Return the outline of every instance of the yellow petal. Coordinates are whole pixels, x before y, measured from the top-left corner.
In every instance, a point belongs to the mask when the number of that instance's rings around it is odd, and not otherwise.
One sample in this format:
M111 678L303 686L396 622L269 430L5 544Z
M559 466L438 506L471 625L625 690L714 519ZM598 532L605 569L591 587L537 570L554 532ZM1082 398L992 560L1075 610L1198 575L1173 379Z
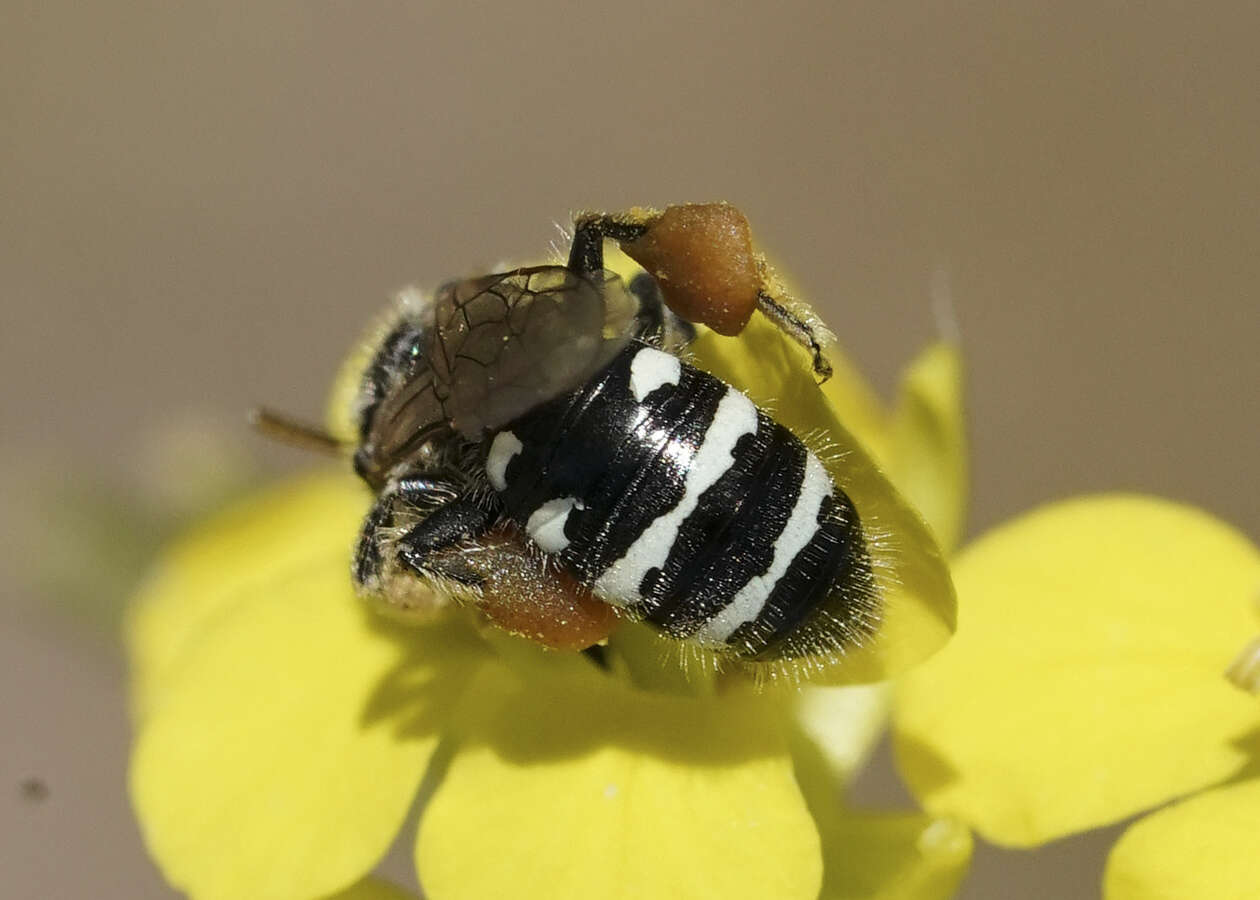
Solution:
M1241 689L1260 696L1260 636L1248 642L1238 653L1225 673L1232 683ZM1253 599L1253 610L1260 617L1260 589Z
M1260 694L1260 637L1250 642L1237 656L1226 671L1226 677L1239 688L1254 694Z
M972 851L972 837L965 827L951 819L936 819L919 813L883 813L848 811L838 817L833 828L824 832L825 881L820 900L946 900L954 895L968 869Z
M790 702L796 725L802 735L816 746L820 759L824 762L829 783L837 787L844 785L866 762L885 729L891 705L892 689L889 683L835 687L803 686L793 698L783 698L785 702Z
M691 700L640 693L604 678L516 681L501 673L475 691L477 716L465 726L466 737L422 819L417 851L418 869L425 892L442 900L495 897L694 898L812 900L818 896L822 868L817 834L797 786L773 705L763 697L729 696L722 699Z
M199 898L283 898L323 896L362 877L385 851L402 822L438 738L437 729L469 674L479 644L466 625L447 624L409 630L373 621L352 595L343 558L335 556L289 570L283 579L253 587L203 629L162 672L163 693L141 724L130 768L132 799L149 849L171 883Z
M126 634L131 666L133 705L137 717L143 717L164 688L167 670L211 621L244 600L250 602L312 566L339 565L341 586L349 588L349 551L370 497L348 473L322 473L286 482L257 494L217 514L167 550L132 604L127 617Z
M822 900L854 898L919 900L950 897L968 868L972 845L970 833L958 822L914 813L872 812L854 809L844 805L845 788L855 769L864 762L883 724L890 686L882 684L837 688L806 688L797 709L792 748L797 780L805 796L822 841L824 862Z
M778 421L808 441L811 436L833 478L855 504L869 539L869 547L884 603L879 633L862 647L854 648L824 679L832 684L887 680L931 655L947 641L954 628L955 602L950 576L937 545L920 516L906 503L837 416L829 396L816 387L806 352L790 341L763 316L754 316L746 330L736 338L725 338L703 330L694 347L696 364L745 391L757 404L770 410Z
M1231 776L1250 758L1260 717L1254 700L1231 686L1222 674L1252 625L1248 603L1260 578L1260 554L1242 535L1198 510L1151 498L1114 495L1073 500L1045 508L997 529L964 551L953 569L965 612L957 636L940 655L906 677L899 690L895 716L899 765L915 793L929 811L960 818L996 844L1030 845L1114 821Z
M686 646L645 623L628 621L620 623L608 640L608 660L614 674L621 676L637 687L654 692L696 697L714 694L720 674L716 667L703 664L702 660L693 661ZM743 681L746 673L728 669L728 675Z
M357 883L349 888L325 899L328 900L416 900L415 895L401 889L390 883L377 879L369 878Z
M1106 900L1253 900L1260 895L1260 853L1257 843L1260 832L1260 780L1253 779L1206 792L1148 816L1128 828L1111 852L1103 882Z
M835 416L881 468L886 467L892 455L895 436L892 432L892 423L884 404L853 362L843 354L838 345L827 346L826 355L833 368L833 374L820 388Z
M962 361L956 345L942 342L929 347L914 360L904 373L893 423L889 471L893 481L931 527L941 546L948 552L957 547L962 531L967 495L967 450L962 407Z

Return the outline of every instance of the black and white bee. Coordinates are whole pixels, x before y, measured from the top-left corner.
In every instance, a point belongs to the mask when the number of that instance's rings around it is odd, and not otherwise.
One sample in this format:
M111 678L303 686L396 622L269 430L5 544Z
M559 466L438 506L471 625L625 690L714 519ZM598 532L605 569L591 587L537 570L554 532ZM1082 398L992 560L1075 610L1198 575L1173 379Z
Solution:
M620 615L649 623L670 637L726 658L755 662L831 657L871 635L880 621L880 598L864 528L854 505L807 446L740 391L688 363L686 347L696 332L663 302L659 280L643 273L627 284L603 266L603 240L634 241L646 226L608 217L588 217L578 222L567 264L532 267L446 284L435 292L403 291L360 380L352 411L359 432L353 467L378 497L362 527L352 568L357 591L396 609L432 608L452 600L481 602L503 554L486 553L509 537L538 568L570 578ZM765 290L756 305L814 351L817 371L827 371L812 329Z

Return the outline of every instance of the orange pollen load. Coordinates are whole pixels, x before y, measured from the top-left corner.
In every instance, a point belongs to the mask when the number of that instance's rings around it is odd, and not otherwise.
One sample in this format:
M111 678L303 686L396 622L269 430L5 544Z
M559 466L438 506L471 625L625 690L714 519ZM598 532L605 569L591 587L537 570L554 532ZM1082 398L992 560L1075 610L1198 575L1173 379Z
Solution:
M753 250L749 224L743 214L729 203L673 205L648 224L648 232L636 241L621 243L622 250L656 278L669 307L685 320L706 325L719 334L731 336L742 331L756 307L761 283L761 264Z
M508 531L500 531L486 537L476 555L476 568L485 574L478 607L487 620L497 627L550 648L560 650L581 650L605 640L616 627L618 620L612 607L595 598L588 589L566 572L554 566L544 567L541 561L526 550L519 535Z

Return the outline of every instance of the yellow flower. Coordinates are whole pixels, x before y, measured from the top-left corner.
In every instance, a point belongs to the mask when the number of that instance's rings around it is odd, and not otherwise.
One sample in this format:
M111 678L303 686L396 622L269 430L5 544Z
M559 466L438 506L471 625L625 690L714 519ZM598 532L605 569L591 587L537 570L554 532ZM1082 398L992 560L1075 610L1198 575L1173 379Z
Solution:
M1121 838L1109 862L1105 884L1107 898L1260 897L1260 784L1240 780L1260 764L1260 703L1224 678L1227 669L1256 629L1249 607L1260 583L1260 551L1242 535L1198 510L1144 496L1106 495L1062 502L1023 516L974 542L954 562L953 571L963 611L957 634L946 649L900 682L895 711L895 746L902 774L927 811L960 819L993 843L1026 847L1115 822L1209 787L1229 783L1140 821Z
M148 846L171 883L199 898L314 898L360 883L393 841L418 794L425 800L414 850L419 878L431 898L569 897L872 898L947 897L970 858L970 833L950 821L918 814L873 815L842 808L839 791L878 733L886 708L885 688L754 689L735 678L713 685L685 685L659 662L656 640L634 626L622 629L611 647L612 677L581 656L555 653L478 628L465 610L423 627L403 627L370 616L351 595L348 548L370 498L348 475L329 473L286 484L228 510L171 549L132 608L128 629L137 735L131 770L131 794ZM954 593L929 529L880 473L873 454L894 474L903 470L912 501L934 511L936 533L957 533L963 494L956 357L948 348L930 351L910 373L898 410L886 414L841 360L825 392L817 391L804 353L759 321L737 340L704 335L695 350L698 364L744 388L798 434L822 433L837 452L832 464L865 521L878 522L895 545L885 579L885 617L880 638L846 657L835 680L856 683L892 677L935 652L953 632ZM860 428L869 452L839 424Z

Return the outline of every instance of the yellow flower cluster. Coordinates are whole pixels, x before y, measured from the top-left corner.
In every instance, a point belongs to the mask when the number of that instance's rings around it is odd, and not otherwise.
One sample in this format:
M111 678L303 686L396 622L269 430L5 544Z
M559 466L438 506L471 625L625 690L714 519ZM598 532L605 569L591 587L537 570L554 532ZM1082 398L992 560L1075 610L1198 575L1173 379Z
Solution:
M909 368L896 407L886 411L846 360L833 353L836 376L819 391L800 349L758 319L736 340L703 335L695 362L744 390L799 434L825 436L841 486L896 545L880 637L846 657L832 681L886 685L755 689L738 678L690 681L661 666L660 642L635 626L613 636L611 676L580 656L555 653L480 628L464 610L429 625L408 628L373 618L353 599L347 550L369 499L348 474L320 474L280 486L224 512L171 549L132 608L128 630L137 736L131 771L131 794L149 848L172 885L203 898L392 898L406 895L369 877L421 794L424 800L414 858L426 895L437 900L484 897L871 898L890 900L951 897L969 864L972 827L992 842L1027 846L1117 820L1255 770L1260 707L1221 675L1254 628L1246 602L1260 583L1260 555L1249 541L1198 511L1143 497L1105 496L1061 503L1005 525L962 551L952 566L960 603L956 637L953 587L942 559L961 535L967 476L959 356L951 346L933 346ZM1260 883L1260 854L1255 853L1260 783L1239 781L1145 818L1120 840L1106 875L1108 898L1245 896ZM883 729L891 702L901 771L927 813L878 813L848 807L843 789Z
M225 512L171 549L133 606L129 624L137 731L131 778L133 799L149 848L171 882L198 897L321 897L363 879L393 841L426 777L432 789L416 840L417 871L430 897L542 896L786 898L873 896L948 896L971 854L966 829L919 814L873 815L842 808L840 790L883 727L888 691L831 687L755 689L747 680L689 681L663 663L660 642L638 627L623 627L612 643L613 678L581 656L554 653L478 627L465 610L431 625L407 628L371 617L353 597L348 581L348 549L369 498L348 474L327 474L281 486ZM888 580L882 637L857 650L836 670L837 681L870 681L893 676L937 651L953 631L954 599L946 567L926 526L839 420L867 427L863 438L879 451L962 476L956 354L938 347L921 364L940 371L908 381L901 412L884 413L858 378L842 371L818 392L805 353L761 321L736 340L706 334L695 349L698 363L762 400L791 397L775 414L800 434L823 434L863 519L880 522L900 543ZM940 500L957 521L957 503Z

